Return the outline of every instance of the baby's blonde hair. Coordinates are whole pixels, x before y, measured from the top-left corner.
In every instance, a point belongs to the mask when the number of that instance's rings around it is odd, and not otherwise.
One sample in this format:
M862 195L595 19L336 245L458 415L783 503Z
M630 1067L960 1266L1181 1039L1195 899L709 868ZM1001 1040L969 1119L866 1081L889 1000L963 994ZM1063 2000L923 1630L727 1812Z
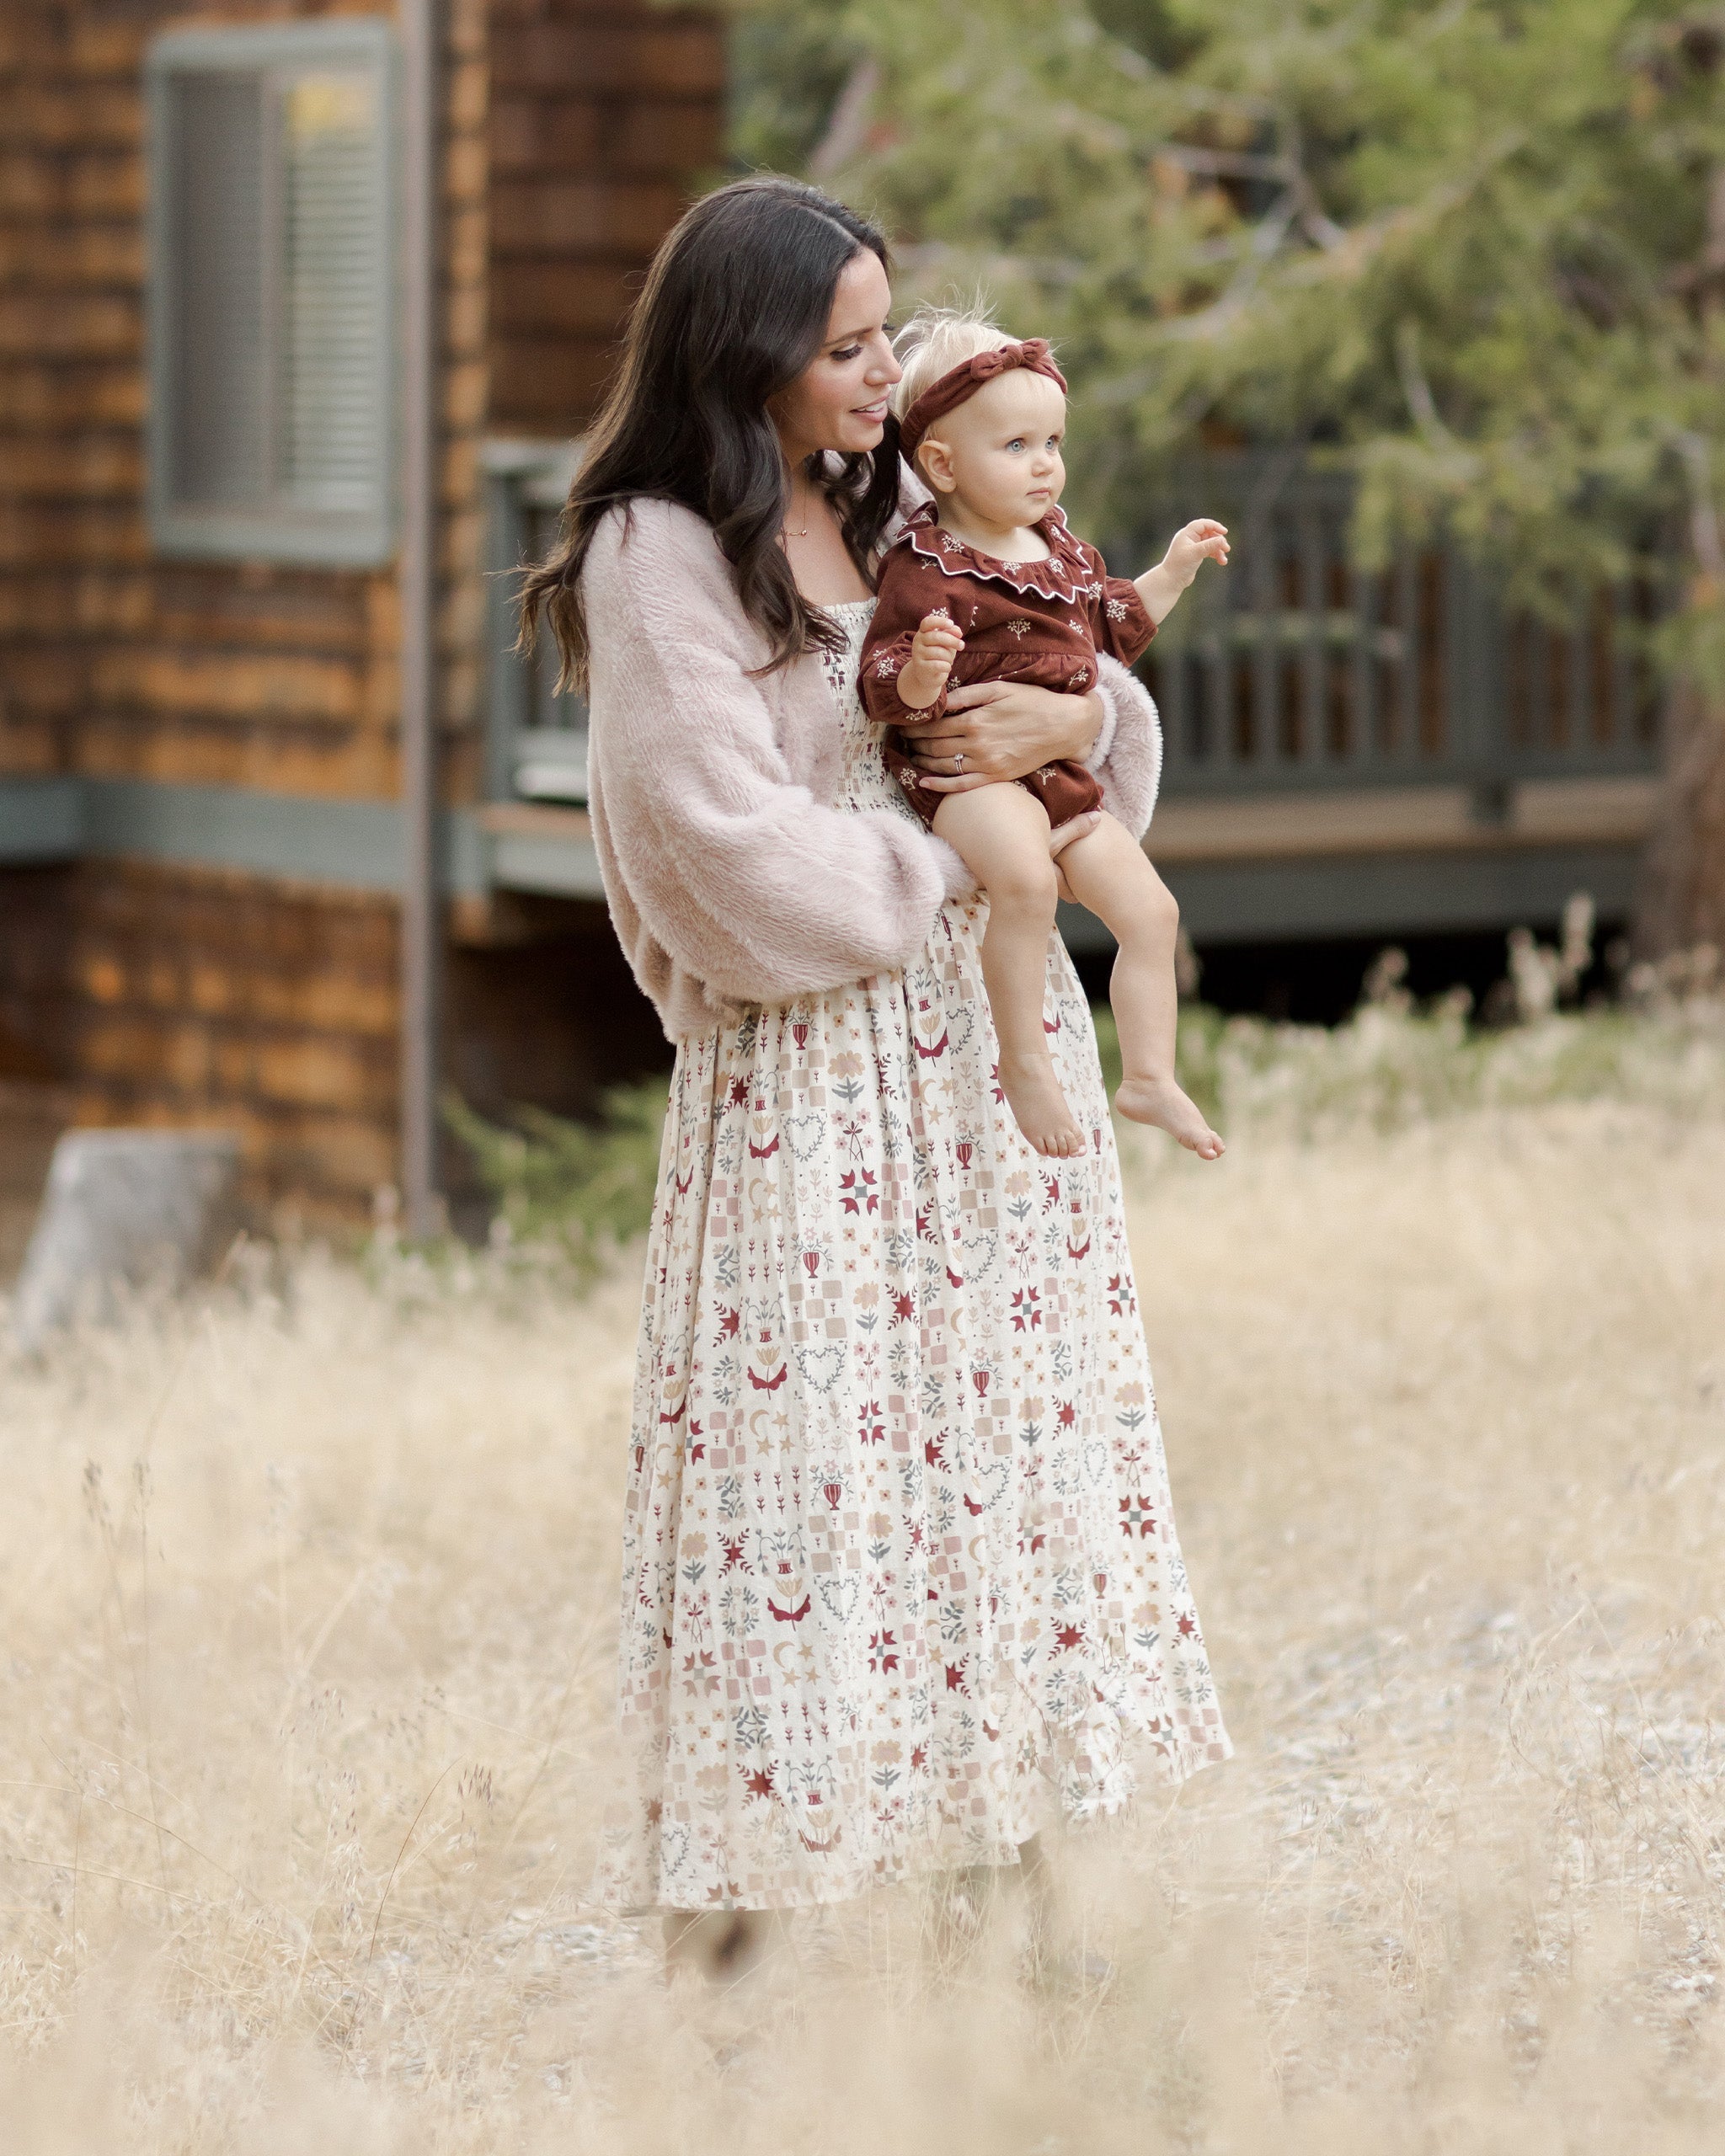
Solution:
M996 323L980 301L968 307L921 306L894 340L894 350L905 371L891 394L891 408L900 421L918 398L943 376L980 353L997 350L1015 341Z
M1013 341L992 319L989 311L980 303L966 307L921 306L894 340L894 352L905 371L891 395L892 410L901 419L920 395L943 376L982 352L997 350Z

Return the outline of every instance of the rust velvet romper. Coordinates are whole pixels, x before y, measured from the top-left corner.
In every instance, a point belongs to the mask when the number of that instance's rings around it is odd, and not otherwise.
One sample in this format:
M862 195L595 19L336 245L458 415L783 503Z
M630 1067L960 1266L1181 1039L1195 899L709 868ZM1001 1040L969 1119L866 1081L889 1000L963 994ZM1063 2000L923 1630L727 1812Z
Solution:
M1007 563L980 553L937 526L932 503L916 510L882 562L876 606L862 657L858 688L868 716L887 729L883 746L888 769L922 821L931 825L943 795L928 789L895 739L898 730L924 727L944 716L948 690L987 681L1019 681L1065 693L1083 693L1096 685L1098 651L1131 666L1148 647L1156 628L1134 584L1109 576L1101 554L1071 533L1057 506L1035 526L1051 550L1045 562ZM931 612L947 613L965 638L939 698L924 710L910 710L900 701L896 685L920 622ZM1041 800L1054 830L1102 804L1102 791L1089 771L1074 760L1044 766L1017 782Z

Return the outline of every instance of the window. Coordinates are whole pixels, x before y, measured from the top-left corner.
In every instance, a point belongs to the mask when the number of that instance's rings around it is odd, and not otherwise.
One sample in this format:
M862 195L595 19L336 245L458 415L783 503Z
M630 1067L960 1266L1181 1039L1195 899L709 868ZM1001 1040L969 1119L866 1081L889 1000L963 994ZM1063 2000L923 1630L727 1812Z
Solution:
M529 800L585 803L588 798L588 719L585 699L556 689L558 660L553 638L545 631L530 658L516 652L518 574L523 563L544 558L553 545L580 452L579 443L492 438L482 445L481 459L487 482L489 595L487 702L487 787L493 801Z
M173 553L342 563L377 563L393 549L394 254L392 242L392 49L387 24L369 19L173 33L157 39L148 59L150 225L149 509L154 544Z

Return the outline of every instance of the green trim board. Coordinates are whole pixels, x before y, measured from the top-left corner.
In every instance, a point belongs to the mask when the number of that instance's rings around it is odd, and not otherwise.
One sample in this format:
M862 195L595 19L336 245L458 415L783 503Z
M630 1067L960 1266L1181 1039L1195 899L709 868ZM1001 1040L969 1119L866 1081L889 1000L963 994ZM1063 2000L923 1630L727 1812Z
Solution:
M1634 845L1506 846L1455 853L1408 852L1316 859L1167 864L1166 873L1194 939L1216 942L1551 923L1573 891L1588 889L1604 915L1622 918L1631 906L1640 851ZM0 863L42 863L93 854L183 862L353 889L393 892L400 889L403 857L399 808L394 802L333 799L135 779L56 777L0 779ZM591 838L483 828L479 810L457 808L444 815L441 882L446 892L467 896L497 889L596 899L603 894ZM1075 949L1107 949L1107 931L1090 915L1063 907L1062 928Z
M1621 921L1631 910L1641 856L1637 846L1508 846L1454 854L1410 853L1311 860L1168 865L1162 872L1194 943L1255 942L1354 936L1383 936L1551 926L1560 919L1566 900L1578 890L1590 894L1602 918ZM1059 926L1070 948L1085 953L1111 950L1114 941L1102 923L1080 907L1062 905Z
M82 782L73 776L0 778L0 864L50 863L73 859L83 851L84 840L84 799Z
M560 896L603 899L603 889L592 841L561 839L516 833L489 834L492 883L501 889Z
M0 779L0 862L16 864L72 860L83 855L127 857L200 866L358 890L394 892L401 888L404 854L399 805L391 801L338 799L271 793L254 789L163 783L139 778ZM601 887L590 845L563 848L566 859L539 867L557 879L515 884L494 857L511 844L483 830L473 810L453 809L442 818L441 885L453 895L478 894L499 885L598 896Z
M311 798L248 789L167 784L134 780L93 779L86 782L85 851L97 855L130 855L366 890L395 891L401 886L404 857L399 805L389 801ZM483 889L483 866L452 828L446 832L446 886L456 889Z

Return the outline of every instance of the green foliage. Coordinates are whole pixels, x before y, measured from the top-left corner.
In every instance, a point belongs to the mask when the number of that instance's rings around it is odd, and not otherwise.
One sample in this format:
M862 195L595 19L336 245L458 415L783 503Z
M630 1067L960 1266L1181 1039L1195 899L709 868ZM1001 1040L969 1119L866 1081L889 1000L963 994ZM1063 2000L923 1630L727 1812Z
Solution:
M1716 998L1663 1001L1646 1009L1606 1007L1549 1013L1530 1023L1481 1029L1470 1024L1466 995L1450 995L1418 1009L1401 1000L1363 1003L1342 1026L1322 1028L1224 1014L1199 1003L1181 1006L1178 1070L1182 1086L1223 1135L1332 1139L1365 1130L1385 1132L1482 1108L1539 1106L1557 1102L1606 1100L1663 1107L1684 1116L1725 1114L1725 1006ZM1118 1041L1111 1011L1099 1005L1093 1014L1110 1096L1120 1079Z
M472 1155L508 1241L520 1248L556 1254L585 1282L596 1276L611 1251L645 1230L651 1220L668 1089L662 1079L611 1089L604 1097L602 1119L595 1123L574 1122L528 1106L513 1111L514 1128L491 1123L451 1094L444 1103L446 1119Z
M1385 1131L1470 1110L1603 1099L1659 1106L1682 1116L1725 1114L1725 1003L1713 974L1669 981L1647 971L1629 1005L1545 1012L1527 1022L1485 1028L1471 1024L1465 992L1415 1007L1381 964L1382 980L1344 1024L1330 1029L1228 1016L1199 1002L1181 1006L1178 1075L1188 1094L1226 1137L1332 1138L1370 1129ZM662 1144L666 1085L654 1080L607 1093L602 1122L578 1123L529 1107L515 1111L513 1128L490 1123L451 1096L445 1116L471 1152L499 1210L494 1250L540 1269L547 1257L583 1286L593 1281L615 1252L649 1225ZM1114 1016L1104 1003L1093 1011L1104 1079L1112 1097L1121 1075ZM386 1272L399 1289L439 1259L424 1251L395 1254ZM482 1276L497 1288L515 1276L513 1263ZM445 1273L456 1261L453 1248L441 1254Z
M750 168L788 172L801 170L820 141L858 55L844 24L846 10L825 0L809 0L797 7L749 8L740 11L731 37L729 136L733 154Z
M1074 385L1072 504L1092 530L1137 534L1166 462L1207 439L1306 442L1328 450L1361 477L1356 542L1365 559L1444 526L1500 575L1514 596L1554 612L1674 544L1685 553L1685 600L1664 642L1669 662L1725 678L1725 570L1717 518L1725 446L1725 35L1717 8L1671 0L731 0L741 24L735 149L745 162L804 167L881 216L900 242L906 297L986 287L1012 329L1055 336Z
M1343 1025L1330 1030L1236 1017L1221 1025L1215 1048L1220 1103L1216 1119L1225 1136L1245 1132L1308 1139L1333 1138L1366 1129L1385 1131L1479 1108L1525 1107L1565 1101L1610 1100L1662 1107L1685 1117L1725 1113L1725 1009L1716 1003L1647 1012L1607 1009L1552 1014L1530 1024L1499 1030L1470 1029L1463 1001L1444 999L1424 1011L1365 1004Z

